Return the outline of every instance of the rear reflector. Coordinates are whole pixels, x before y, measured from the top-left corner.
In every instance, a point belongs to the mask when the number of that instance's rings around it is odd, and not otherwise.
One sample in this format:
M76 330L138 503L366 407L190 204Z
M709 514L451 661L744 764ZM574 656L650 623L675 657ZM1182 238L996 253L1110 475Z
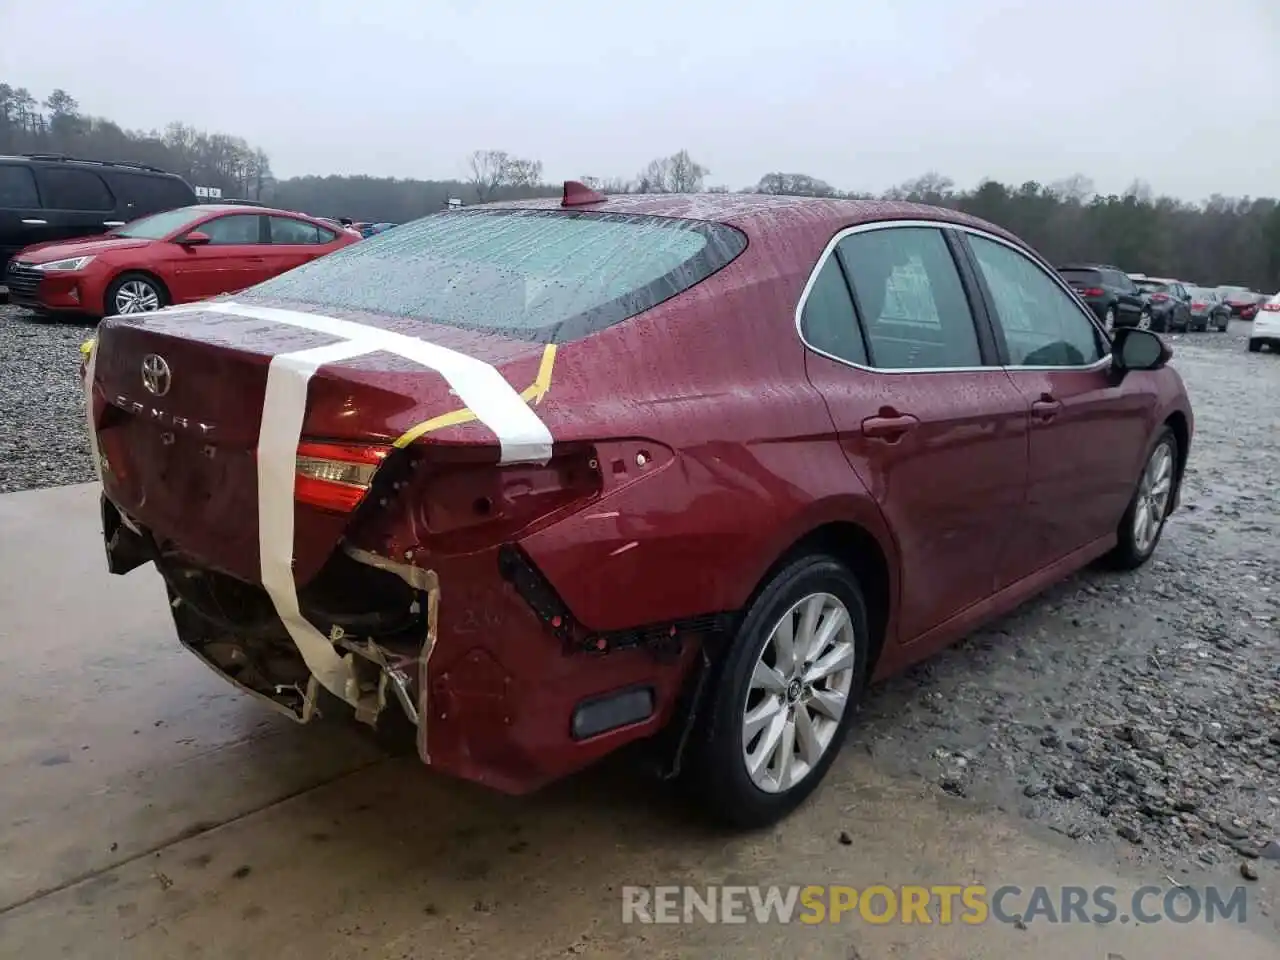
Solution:
M295 496L297 501L324 509L345 513L353 511L365 497L376 472L391 450L387 446L353 445L303 441L299 446L296 461Z
M654 714L655 698L653 688L643 687L598 697L579 703L573 713L571 721L571 735L574 740L579 741L616 729L646 720Z

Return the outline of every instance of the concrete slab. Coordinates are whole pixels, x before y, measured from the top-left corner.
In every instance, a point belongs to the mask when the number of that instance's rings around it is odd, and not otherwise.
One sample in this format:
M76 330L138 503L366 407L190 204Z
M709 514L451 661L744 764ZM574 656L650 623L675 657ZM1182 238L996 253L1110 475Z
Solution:
M853 917L837 925L623 925L621 887L628 884L943 884L1116 886L1119 904L1144 881L1170 886L1163 878L1129 875L1112 855L1030 833L1022 822L932 792L916 781L888 778L856 751L845 752L815 800L775 831L748 837L715 836L695 827L669 793L617 762L532 797L513 800L435 776L410 759L382 759L354 732L298 728L232 690L176 646L158 582L150 570L109 578L103 564L92 486L0 496L0 941L5 956L97 958L368 957L670 957L931 958L1272 958L1280 956L1270 888L1251 887L1250 923L1122 925L875 925Z

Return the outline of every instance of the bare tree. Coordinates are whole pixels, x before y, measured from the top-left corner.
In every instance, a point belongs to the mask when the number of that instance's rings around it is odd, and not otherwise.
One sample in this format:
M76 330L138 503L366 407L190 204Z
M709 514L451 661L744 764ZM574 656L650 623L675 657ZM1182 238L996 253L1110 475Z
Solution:
M1048 187L1050 194L1063 201L1081 203L1096 193L1093 181L1079 173L1055 182Z
M706 177L710 172L707 168L693 160L687 150L683 149L672 155L654 159L642 170L637 179L637 193L693 193L702 191Z
M475 190L478 202L482 203L493 198L495 193L502 188L514 188L527 189L541 183L542 171L542 162L512 156L504 150L476 150L468 158L468 165L471 173L470 182Z
M755 192L765 194L829 197L836 196L836 191L826 182L806 174L777 172L767 174L761 178L756 187Z

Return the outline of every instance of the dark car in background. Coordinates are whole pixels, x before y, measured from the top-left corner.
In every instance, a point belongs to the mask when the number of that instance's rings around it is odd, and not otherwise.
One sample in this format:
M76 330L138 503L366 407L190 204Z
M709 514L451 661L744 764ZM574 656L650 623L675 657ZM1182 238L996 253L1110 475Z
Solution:
M13 254L32 245L98 235L148 215L198 203L193 188L179 176L153 167L125 162L86 160L51 154L34 154L18 156L0 156L0 277Z
M1216 290L1191 285L1187 290L1191 295L1191 330L1196 331L1205 331L1212 329L1222 332L1228 331L1231 312L1224 299Z
M1119 326L1148 327L1150 318L1147 298L1133 281L1118 267L1100 264L1069 264L1058 267L1057 271L1091 308L1109 331Z
M1191 328L1191 297L1185 286L1178 280L1167 278L1144 277L1135 281L1137 287L1149 298L1150 329L1163 332L1184 331Z

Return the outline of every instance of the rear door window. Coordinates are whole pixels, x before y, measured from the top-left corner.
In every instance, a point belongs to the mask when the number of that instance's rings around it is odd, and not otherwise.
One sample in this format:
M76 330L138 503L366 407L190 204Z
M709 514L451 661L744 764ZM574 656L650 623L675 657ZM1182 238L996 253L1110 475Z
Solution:
M35 209L41 206L34 175L28 167L15 164L0 164L0 208L19 209Z
M842 239L836 247L850 279L867 338L872 367L894 370L980 367L983 363L973 316L954 259L940 230L929 227L898 227L851 234Z
M809 289L802 311L801 327L806 343L814 349L835 358L859 365L866 365L868 359L849 289L838 260L835 256L829 256Z
M52 209L74 211L114 211L115 199L102 177L91 171L65 167L41 168L40 177L45 197L45 206Z
M135 173L118 172L113 178L113 187L125 205L126 220L189 205L195 202L194 192L176 177L166 177Z
M295 245L315 245L333 240L334 236L330 231L324 231L324 237L320 228L314 224L288 217L272 216L268 218L272 244Z
M403 316L542 342L565 342L624 321L688 289L729 263L746 248L746 236L726 224L663 217L578 211L512 209L440 212L365 239L254 287L248 298L293 300L322 307Z

